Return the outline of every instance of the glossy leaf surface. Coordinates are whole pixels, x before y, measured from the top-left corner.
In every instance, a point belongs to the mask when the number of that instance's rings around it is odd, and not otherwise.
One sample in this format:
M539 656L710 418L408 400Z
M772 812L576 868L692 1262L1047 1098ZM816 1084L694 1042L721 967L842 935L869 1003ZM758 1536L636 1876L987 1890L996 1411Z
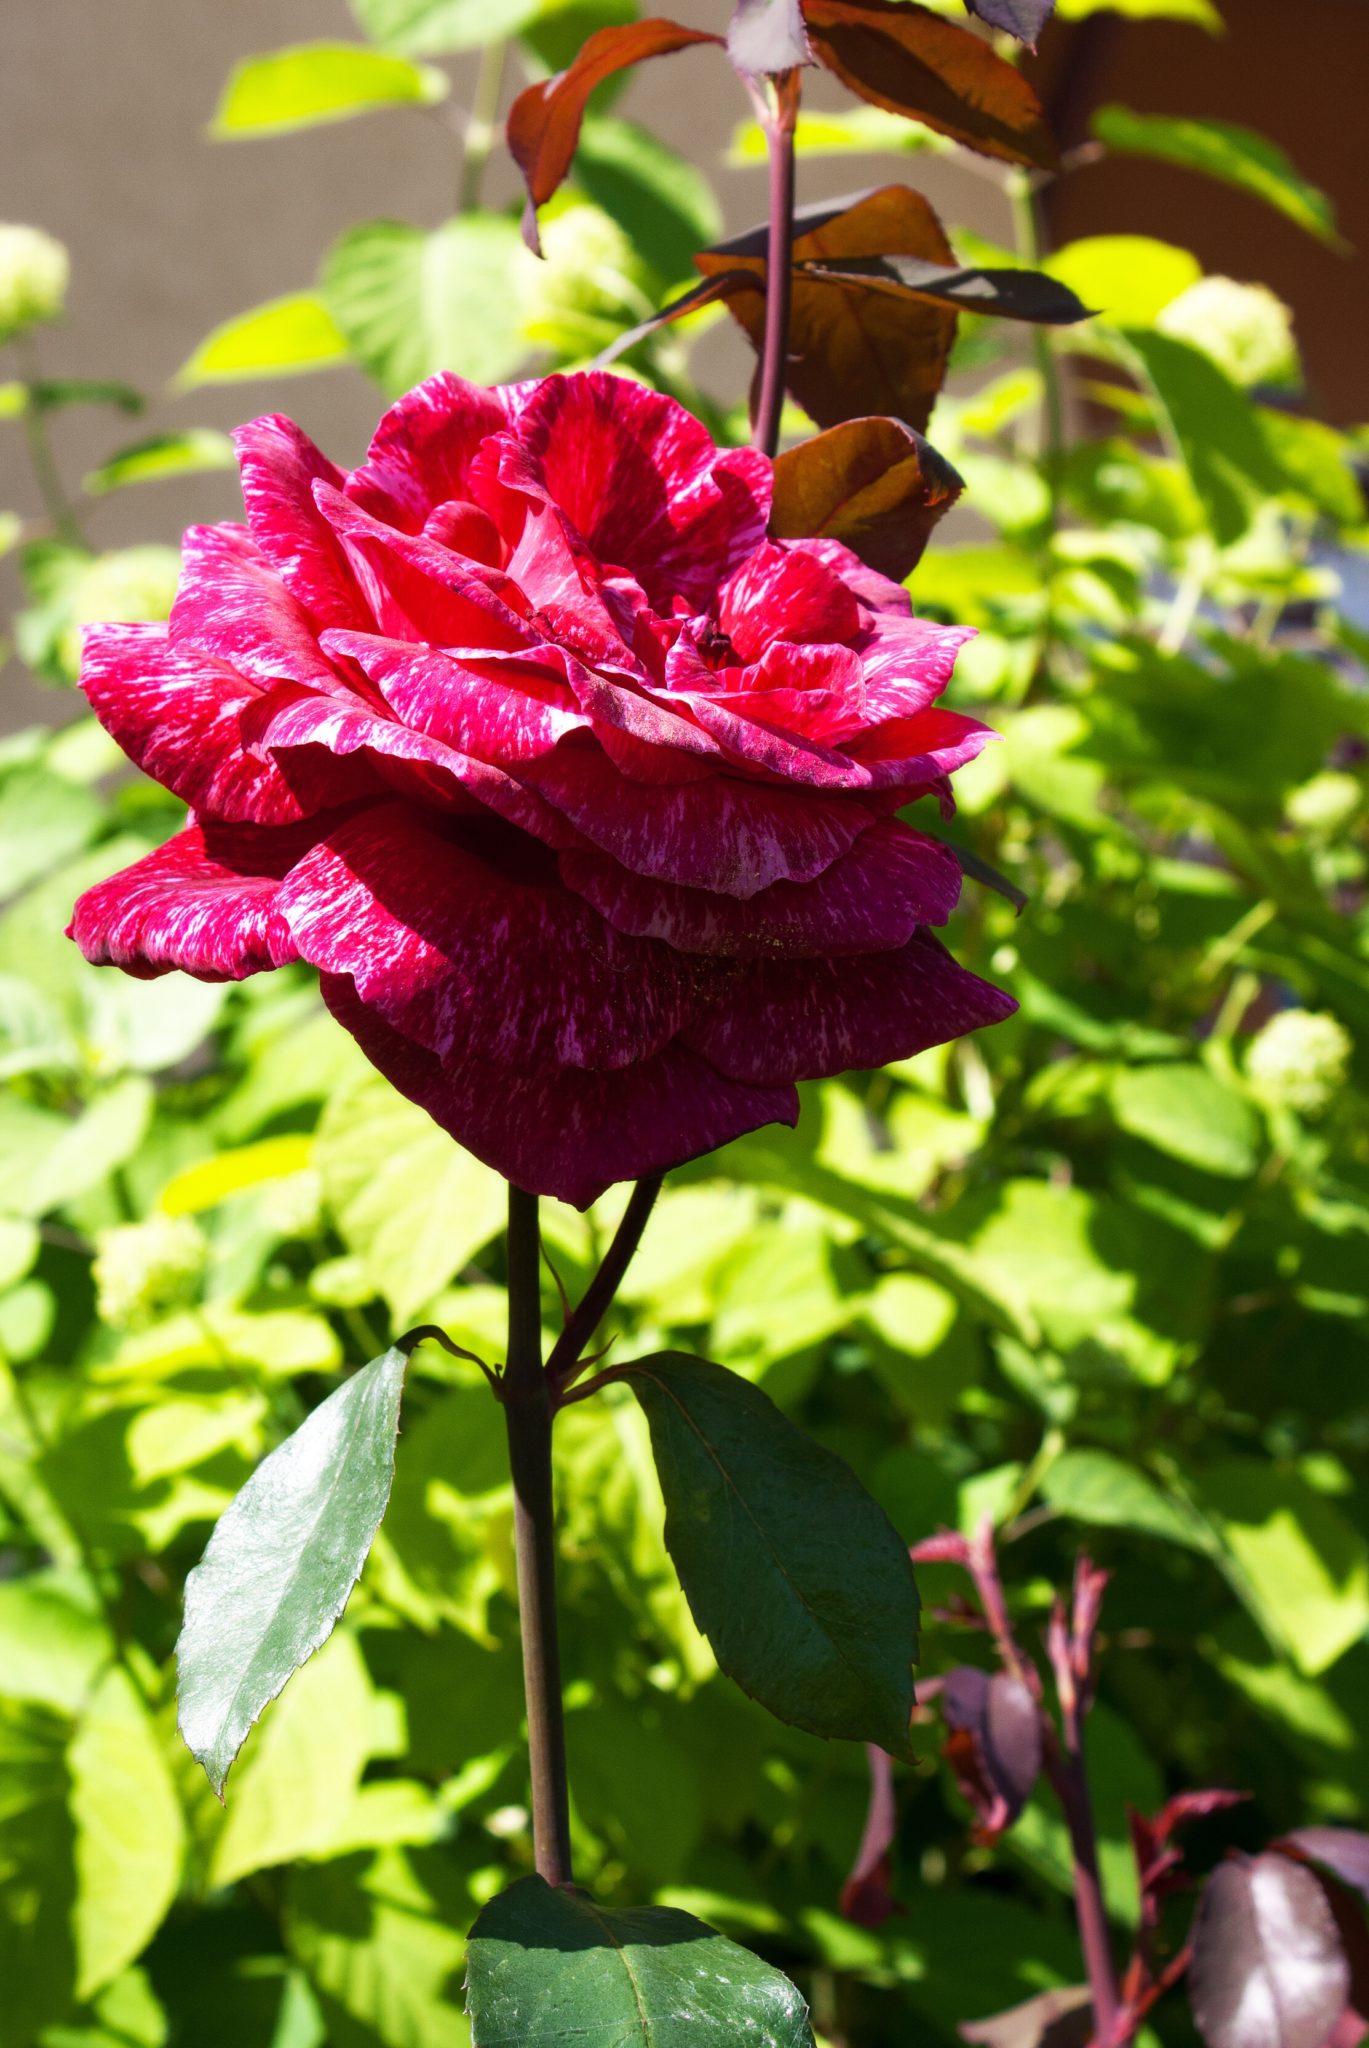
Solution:
M734 2048L742 2039L756 2048L810 2048L812 2038L804 2002L789 1979L688 1914L668 1909L605 1910L580 1891L557 1891L535 1876L519 1881L484 1908L470 1934L467 1996L474 2048Z
M978 152L1003 160L1053 169L1058 157L1040 101L1020 72L997 56L982 37L908 0L806 0L805 17L819 57L851 89L878 106L922 122Z
M1194 1924L1190 1990L1194 2016L1208 2048L1322 2048L1345 2008L1349 1985L1349 1968L1324 1888L1311 1871L1278 1854L1229 1858L1208 1879Z
M180 1730L218 1794L252 1724L300 1665L328 1637L359 1575L389 1498L406 1356L392 1348L338 1388L265 1460L220 1519L201 1562L187 1580L185 1618L177 1650Z
M923 438L894 419L874 417L845 422L782 453L776 461L771 531L778 538L817 536L839 539L872 567L901 582L919 560L933 526L964 488L958 474Z
M726 1673L780 1719L820 1735L870 1741L904 1754L913 1699L912 1665L917 1649L918 1598L906 1550L885 1516L842 1461L801 1432L753 1384L705 1360L665 1352L627 1367L633 1390L646 1413L666 1507L665 1539L697 1622Z

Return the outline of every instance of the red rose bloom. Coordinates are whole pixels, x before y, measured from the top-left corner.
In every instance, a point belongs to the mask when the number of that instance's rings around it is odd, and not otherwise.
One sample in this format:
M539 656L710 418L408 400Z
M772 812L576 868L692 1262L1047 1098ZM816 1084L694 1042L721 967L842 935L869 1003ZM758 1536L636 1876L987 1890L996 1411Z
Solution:
M723 450L672 400L604 373L484 390L442 374L388 412L360 469L341 473L288 418L258 419L237 434L248 524L190 529L170 626L107 625L87 635L81 682L97 716L135 762L189 805L193 818L165 847L81 896L70 931L88 959L137 973L236 978L302 958L320 970L324 999L375 1065L458 1140L520 1186L587 1206L609 1183L673 1165L766 1122L796 1120L796 1080L879 1066L1005 1016L1012 1001L958 966L930 932L955 906L961 877L954 856L892 815L977 753L991 734L972 719L933 707L967 633L914 619L906 594L831 540L767 541L772 464L753 450Z

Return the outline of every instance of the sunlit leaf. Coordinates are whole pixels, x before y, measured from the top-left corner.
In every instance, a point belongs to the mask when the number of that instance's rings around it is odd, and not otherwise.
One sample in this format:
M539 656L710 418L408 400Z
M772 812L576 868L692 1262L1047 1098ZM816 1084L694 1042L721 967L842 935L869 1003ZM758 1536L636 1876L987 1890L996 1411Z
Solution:
M1265 202L1330 247L1343 248L1330 199L1298 173L1283 149L1251 129L1221 121L1136 113L1117 104L1100 107L1092 117L1092 130L1099 140L1116 153L1146 157L1205 174Z
M232 443L227 436L211 429L193 429L182 432L159 435L124 448L85 476L83 488L91 495L99 496L135 483L237 467Z
M450 86L442 71L354 43L316 42L246 59L234 69L217 107L211 132L222 139L286 132L343 119L381 107L406 104L431 104L445 96Z
M329 1635L359 1575L389 1497L406 1355L393 1348L335 1390L261 1466L219 1521L203 1559L187 1581L185 1618L177 1650L181 1733L218 1793L253 1722L295 1671Z
M584 1892L552 1889L536 1876L520 1880L485 1907L471 1931L467 1991L474 2048L503 2048L512 2040L539 2048L572 2048L572 2044L608 2044L640 2038L658 2048L733 2048L740 2036L757 2048L811 2048L806 2005L789 1979L685 1913L669 1909L602 1909Z
M348 342L318 295L306 291L268 302L220 325L202 342L177 375L182 389L213 382L232 382L261 377L307 373L348 359Z
M1053 168L1058 156L1040 103L1031 85L978 35L909 0L806 0L804 15L819 57L848 87L876 105L924 123L972 149L998 159Z
M510 267L519 246L516 227L500 215L467 215L452 220L430 233L401 222L374 221L347 230L324 259L321 286L324 302L355 357L387 393L399 394L444 367L476 382L496 382L516 369L526 353L519 304L511 285Z
M800 444L777 459L771 532L778 537L822 536L838 539L880 572L902 582L920 558L933 525L957 499L962 483L954 470L921 437L891 418L869 418L847 422Z
M1228 1858L1208 1878L1194 1922L1189 1999L1206 2048L1264 2048L1275 2040L1284 2048L1323 2048L1346 2007L1351 1975L1325 1889L1311 1871L1280 1855Z

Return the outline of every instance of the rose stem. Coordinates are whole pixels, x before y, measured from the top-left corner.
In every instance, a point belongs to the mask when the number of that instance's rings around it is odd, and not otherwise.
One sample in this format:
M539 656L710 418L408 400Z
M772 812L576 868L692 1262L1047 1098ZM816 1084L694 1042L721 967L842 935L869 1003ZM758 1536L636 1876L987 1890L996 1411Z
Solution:
M764 332L759 393L752 439L755 447L771 457L777 453L787 367L792 280L793 219L795 190L795 137L800 95L800 72L795 68L777 75L773 80L774 102L765 115L769 170L769 211Z
M581 1301L571 1313L547 1360L547 1372L557 1393L569 1386L579 1374L581 1356L608 1310L637 1247L663 1181L663 1175L659 1174L638 1180L617 1231Z
M539 1198L510 1185L508 1217L508 1350L502 1385L514 1496L515 1547L532 1795L534 1851L537 1872L552 1886L572 1883L568 1790L555 1585L555 1519L551 1454L553 1406L551 1384L541 1361Z
M1076 1918L1092 1999L1094 2021L1093 2038L1100 2048L1107 2048L1113 2037L1120 1999L1101 1888L1091 1799L1082 1750L1076 1747L1077 1733L1066 1728L1066 1755L1050 1774L1065 1814L1070 1838L1074 1870Z

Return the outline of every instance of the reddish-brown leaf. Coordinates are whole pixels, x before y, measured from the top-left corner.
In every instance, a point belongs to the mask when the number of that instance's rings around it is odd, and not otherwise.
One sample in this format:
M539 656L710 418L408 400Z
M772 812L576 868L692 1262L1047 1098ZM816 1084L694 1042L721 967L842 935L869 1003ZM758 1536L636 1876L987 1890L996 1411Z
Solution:
M643 61L701 43L723 44L723 37L660 18L651 18L624 25L603 28L590 35L569 69L528 87L514 100L507 122L507 144L522 173L530 197L523 230L532 247L537 248L536 209L551 197L568 172L574 154L587 101L596 87L611 75Z
M840 1905L843 1915L857 1924L876 1929L895 1914L905 1910L891 1892L891 1850L895 1838L897 1822L892 1760L887 1753L873 1745L866 1747L870 1774L870 1793L865 1827L853 1868L841 1892Z
M1040 1714L1034 1699L1021 1680L1005 1672L987 1674L975 1667L959 1667L946 1675L941 1702L949 1731L943 1752L976 1816L974 1840L990 1844L1017 1820L1042 1768L1043 1754Z
M925 427L942 382L956 324L956 314L945 305L860 284L836 284L795 269L787 388L820 427L832 427L861 415L888 414L919 430ZM920 194L894 184L835 207L799 211L793 254L798 264L811 259L905 255L953 267L953 255L935 213ZM758 228L696 256L696 265L709 280L727 272L749 272L763 283L766 271L765 230ZM731 290L726 297L730 310L759 350L763 336L764 306L760 293Z
M1048 1990L990 2018L962 2025L957 2029L962 2039L978 2048L1082 2048L1094 2038L1091 1994L1087 1985Z
M919 560L933 526L959 495L964 483L952 467L919 435L891 417L869 417L844 422L780 455L775 464L771 533L778 538L826 537L842 541L871 567L901 583Z
M983 38L908 0L804 0L805 18L817 55L850 89L878 106L924 123L984 155L1047 169L1055 169L1059 157L1041 103L1030 85L1014 67L998 57Z

